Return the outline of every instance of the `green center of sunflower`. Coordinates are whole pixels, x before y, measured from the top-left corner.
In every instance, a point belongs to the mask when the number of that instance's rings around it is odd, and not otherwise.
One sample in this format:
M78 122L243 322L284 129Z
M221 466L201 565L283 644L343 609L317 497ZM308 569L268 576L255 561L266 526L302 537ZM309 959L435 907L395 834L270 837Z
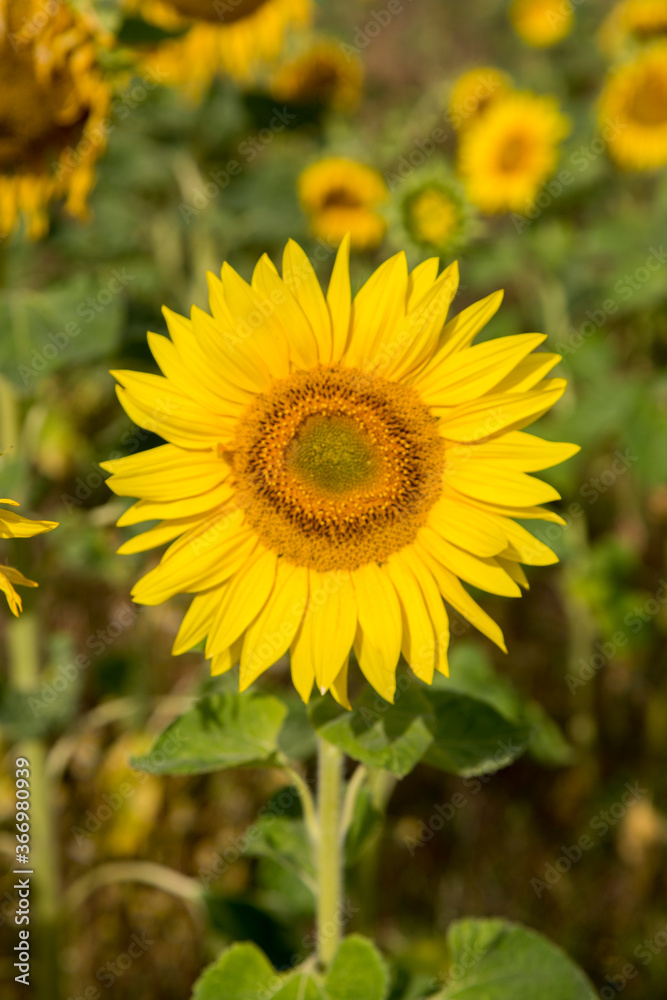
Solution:
M170 4L180 13L189 18L227 25L235 23L249 17L268 2L268 0L169 0Z
M298 480L326 494L341 496L356 488L369 485L377 476L379 469L379 459L376 446L364 427L350 417L339 415L316 414L306 418L285 451L285 467Z
M392 553L412 543L440 494L445 452L435 418L411 387L332 364L297 372L275 383L270 391L257 397L241 419L231 458L237 482L238 501L263 543L294 564L320 570L353 569L372 561L383 561Z

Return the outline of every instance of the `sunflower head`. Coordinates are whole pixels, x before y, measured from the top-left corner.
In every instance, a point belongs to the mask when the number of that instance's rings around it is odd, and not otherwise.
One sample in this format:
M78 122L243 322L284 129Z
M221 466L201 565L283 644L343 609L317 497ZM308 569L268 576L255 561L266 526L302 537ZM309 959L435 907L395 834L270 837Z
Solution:
M461 136L458 153L458 169L465 182L467 197L484 212L524 211L531 208L540 189L556 167L560 142L569 132L569 120L560 112L555 99L527 93L515 92L496 104L483 117Z
M621 66L611 73L606 83L598 105L600 125L606 131L609 154L620 167L630 170L654 170L667 165L667 40L655 43L640 52L632 61Z
M403 252L384 262L351 299L347 237L339 249L326 297L306 254L291 240L284 251L282 276L264 255L248 284L225 263L220 278L210 275L211 315L193 307L190 320L165 311L171 339L149 334L150 346L163 375L116 371L120 398L132 421L163 436L166 443L148 452L104 463L115 493L139 498L118 524L159 523L123 545L121 551L135 552L170 543L160 562L136 586L132 594L138 603L157 604L180 592L195 594L175 641L174 653L185 651L205 638L215 674L239 664L242 690L289 650L293 683L306 701L314 685L347 706L348 661L352 650L365 677L386 700L393 700L400 654L420 678L430 684L436 670L447 673L448 621L443 598L504 649L501 631L466 591L460 580L493 593L517 597L526 581L520 562L542 565L556 561L549 549L513 519L561 519L537 505L558 497L552 488L527 474L557 463L579 449L542 441L522 429L560 398L563 379L544 379L559 356L533 352L545 339L537 333L506 337L471 346L475 337L500 306L498 292L448 318L459 281L455 264L438 276L438 259L431 258L409 272Z
M494 67L477 67L462 74L454 83L449 99L448 116L453 127L458 130L462 130L474 123L490 107L499 99L508 94L512 88L512 81L508 75Z
M93 167L106 144L106 131L103 126L110 99L110 93L97 65L100 37L83 18L65 4L56 4L53 10L31 0L4 0L0 5L0 233L10 233L21 214L25 217L27 234L34 239L43 235L48 225L47 206L52 199L66 197L66 208L75 216L85 217L87 196L93 182Z
M345 157L331 157L319 161L306 168L298 178L298 188L299 200L310 221L311 229L314 235L336 245L340 244L346 233L350 234L353 247L360 250L376 247L382 240L387 225L379 209L388 197L387 187L381 174L373 168Z
M471 236L473 221L472 209L465 197L460 183L450 176L444 168L415 170L392 194L390 206L390 232L395 243L412 249L415 254L422 254L425 250L443 257L465 244Z
M566 0L513 0L510 9L510 20L519 37L527 44L533 47L544 48L556 44L568 35L572 30L574 18L574 5Z
M279 100L293 103L322 105L342 112L354 109L359 101L363 78L363 66L359 59L345 56L338 42L319 38L306 51L279 67L272 78L270 88L273 95Z
M137 13L149 23L168 31L181 32L181 36L145 47L140 58L145 68L156 73L168 84L180 87L190 98L199 98L217 75L227 74L239 82L247 83L268 65L273 64L281 54L288 31L309 26L313 12L313 0L125 0L128 13Z
M31 520L20 515L14 511L0 508L0 538L26 538L49 531L58 526L56 522ZM23 608L21 598L16 590L15 585L31 587L38 587L37 583L27 578L17 569L4 564L0 564L0 591L4 593L12 613L17 617ZM7 505L13 507L18 506L16 501L9 499L0 499L0 504Z
M601 26L599 36L600 49L608 55L614 57L645 43L659 40L667 36L667 0L620 0L613 8Z

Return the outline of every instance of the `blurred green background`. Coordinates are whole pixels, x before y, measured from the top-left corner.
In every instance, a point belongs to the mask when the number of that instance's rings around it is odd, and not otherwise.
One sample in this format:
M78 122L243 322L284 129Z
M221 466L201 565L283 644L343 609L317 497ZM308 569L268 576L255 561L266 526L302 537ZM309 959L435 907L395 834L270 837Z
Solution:
M506 298L487 335L543 330L571 384L564 399L537 429L547 438L580 442L581 454L545 476L562 492L566 527L544 524L537 531L562 557L559 566L529 569L530 591L519 601L481 599L506 632L507 657L459 622L453 663L486 658L523 693L541 702L565 734L548 765L527 757L478 785L421 767L396 786L383 835L350 872L351 929L371 931L404 970L394 989L397 998L441 975L442 938L451 919L466 915L502 915L537 928L570 952L601 989L631 962L637 973L623 984L632 1000L656 1000L667 979L667 871L667 676L664 668L667 625L667 176L620 173L595 146L594 104L607 68L594 37L609 5L593 0L577 5L575 30L553 50L528 49L513 33L501 0L414 0L359 52L366 70L363 100L353 115L301 114L251 157L239 145L264 129L276 103L261 92L220 80L195 104L174 89L155 88L115 123L91 199L92 219L78 224L54 207L49 236L34 244L14 236L1 242L0 343L0 444L14 446L0 469L0 494L19 499L24 511L61 521L60 529L2 554L41 583L24 597L27 620L37 615L44 672L31 710L2 682L3 774L0 784L0 848L12 851L13 739L44 737L53 806L52 848L61 905L63 996L174 1000L187 996L193 980L226 940L253 937L279 966L301 949L311 927L312 900L285 867L238 853L241 834L284 780L278 771L239 771L190 779L146 777L127 763L207 680L207 665L200 652L172 659L170 649L186 600L137 611L129 599L131 585L151 557L114 555L126 534L113 526L125 504L108 493L98 462L157 443L132 427L117 403L109 368L154 368L144 337L148 329L164 332L161 305L186 314L193 302L206 308L205 274L228 260L246 278L264 250L277 261L289 236L317 251L296 196L296 180L305 163L322 153L352 155L388 174L438 125L449 134L433 156L452 159L456 138L446 119L447 86L467 67L492 64L510 72L519 87L557 95L574 126L560 153L563 166L580 164L574 180L524 227L507 214L483 221L473 242L458 253L463 283L456 310L502 286ZM320 2L317 28L348 43L381 4ZM23 996L13 979L12 876L3 855L0 918L5 927L0 977L10 980L3 997ZM545 872L591 831L594 846L546 887ZM187 897L187 882L170 882L167 868L209 885L212 902L205 913ZM391 250L387 245L352 260L357 286ZM236 158L243 170L211 197L203 189L210 176ZM626 782L642 790L635 805L600 818L624 794ZM2 613L2 657L18 628ZM333 257L323 253L317 272L327 281ZM268 680L288 683L285 663ZM139 957L119 961L139 939ZM110 862L108 883L92 874ZM71 667L80 653L90 662Z

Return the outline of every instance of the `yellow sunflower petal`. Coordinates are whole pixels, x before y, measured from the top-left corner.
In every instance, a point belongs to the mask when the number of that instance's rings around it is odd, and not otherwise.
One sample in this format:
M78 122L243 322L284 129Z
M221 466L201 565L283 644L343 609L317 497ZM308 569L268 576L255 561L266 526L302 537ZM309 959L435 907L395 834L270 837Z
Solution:
M193 517L197 515L204 515L215 508L228 508L235 497L235 491L229 480L225 480L218 486L196 496L162 502L146 500L140 500L123 513L117 522L119 526L127 526L149 520L162 519L177 519Z
M480 589L503 596L520 596L520 590L494 557L484 558L476 556L450 543L427 526L419 532L418 539L422 546L427 549L440 564L467 582Z
M462 405L442 416L440 423L440 433L444 438L461 442L472 442L485 440L501 432L532 421L545 412L561 397L565 389L565 384L561 384L561 380L553 379L557 385L531 391L512 394L502 393L493 393Z
M340 360L346 349L349 334L351 313L351 290L349 268L350 235L346 234L338 249L327 293L327 303L331 318L333 343L332 348L331 360L335 362Z
M502 379L495 387L495 392L523 392L535 388L545 377L562 359L561 355L545 352L540 352L521 360L514 370Z
M502 631L495 621L487 614L467 592L456 575L435 559L418 541L414 547L422 560L431 570L442 596L458 613L503 650L507 652Z
M442 331L437 351L425 369L423 375L439 367L444 360L451 355L469 346L479 331L485 326L498 310L504 295L504 291L497 291L463 310L455 316L447 323Z
M235 323L235 332L242 342L238 350L256 363L260 361L267 365L273 376L277 378L285 377L289 372L289 347L279 317L283 303L270 295L264 296L242 279L234 269L225 263L221 275L226 303Z
M233 430L234 422L227 417L211 414L164 378L143 373L113 372L123 387L117 387L117 394L123 407L131 420L139 426L156 434L170 442L186 448L203 448L207 446L217 447L218 443L227 439Z
M276 310L276 319L281 325L289 345L292 358L299 367L306 368L318 362L318 341L298 301L288 286L281 278L265 256L259 260L253 276L253 286L266 300L280 305L280 310Z
M215 655L212 659L211 666L211 676L218 676L229 671L233 667L239 663L242 649L242 639L239 639L223 652Z
M432 257L422 262L410 272L408 280L408 294L407 307L408 311L414 308L419 301L430 289L437 279L440 260L438 257Z
M439 499L429 513L427 524L442 537L478 556L487 557L496 555L507 547L507 537L498 521L491 516L469 506L462 498L450 493Z
M320 573L310 570L309 602L304 619L292 645L291 652L293 669L297 675L308 675L312 667L317 686L322 694L328 690L338 674L352 646L357 626L357 607L349 573Z
M299 303L309 322L317 342L319 361L328 362L332 357L332 327L330 315L319 281L309 259L301 247L293 240L289 240L284 251L283 262L283 279Z
M522 562L530 565L551 565L558 562L558 557L541 541L519 524L512 520L507 519L502 522L503 529L506 533L511 549L501 555L505 559Z
M172 655L178 655L190 649L201 641L208 633L220 602L224 585L215 587L196 595L193 599L183 619L172 648Z
M28 538L52 530L58 526L58 522L42 520L32 520L12 511L0 510L0 538Z
M234 509L231 514L215 516L204 521L172 544L162 558L160 564L144 576L133 588L132 597L138 603L152 605L160 603L180 592L196 592L221 583L239 569L249 557L257 544L257 538L249 528L242 528L243 512Z
M349 656L347 656L343 666L334 680L330 688L331 694L339 705L351 711L351 705L349 700L348 689Z
M358 627L354 645L355 653L364 675L385 700L393 702L396 682L395 673L401 650L401 615L400 606L394 586L386 573L376 565L371 563L353 571L353 581L357 599L358 615Z
M507 468L528 472L540 471L561 463L579 452L580 445L548 441L522 431L512 431L497 438L478 444L466 446L473 454L471 460L489 461L495 463L501 463Z
M524 334L494 339L452 355L425 376L417 377L414 384L427 404L435 406L456 406L471 401L488 392L527 355L547 338L542 334Z
M454 262L440 276L432 287L413 307L398 330L386 333L379 356L383 357L388 354L390 359L386 374L393 379L402 379L426 363L432 356L439 339L451 303L457 291L459 280L458 264Z
M262 610L246 631L241 659L240 690L244 690L265 670L278 660L289 648L303 617L308 598L308 572L305 568L293 566L279 559L274 588L270 597ZM302 697L307 701L301 685L298 689Z
M478 500L494 502L500 493L508 504L532 506L559 499L560 495L552 486L522 472L506 468L500 463L490 463L475 461L446 472L445 477L446 484L458 492Z
M122 496L141 496L146 500L164 501L171 498L195 496L213 490L229 476L230 468L213 449L200 450L186 449L170 444L166 444L140 453L100 463L101 468L113 474L107 482L108 487L116 494Z
M351 324L352 334L344 357L345 365L365 368L371 364L382 342L396 330L405 317L408 277L406 255L401 252L384 262L368 279L356 295L352 304Z
M207 657L223 652L239 637L254 618L260 613L270 594L274 585L277 567L277 556L271 551L259 548L253 555L252 559L230 578L223 587L217 611L210 630L205 653Z
M134 554L143 552L171 541L183 534L194 526L200 518L193 517L172 521L165 521L150 529L135 536L121 545L117 550L118 554Z

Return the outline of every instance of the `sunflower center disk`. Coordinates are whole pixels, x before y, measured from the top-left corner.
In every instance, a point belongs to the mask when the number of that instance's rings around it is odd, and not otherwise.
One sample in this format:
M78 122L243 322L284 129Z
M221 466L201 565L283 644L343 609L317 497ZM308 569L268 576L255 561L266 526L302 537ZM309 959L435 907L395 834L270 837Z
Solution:
M269 392L258 397L241 420L233 457L240 503L264 544L295 564L319 570L352 569L371 561L380 561L412 542L441 491L444 452L435 419L412 388L337 365L323 365L277 382Z
M70 144L77 144L90 111L75 99L73 81L66 67L45 81L38 80L31 47L18 31L15 52L7 38L0 48L0 168L20 167L24 169L38 169L47 164Z
M376 446L363 425L344 415L315 414L306 418L285 451L285 467L294 477L324 495L341 496L348 494L356 488L370 485L379 473L381 463Z
M646 78L640 85L631 100L629 109L631 117L641 125L654 126L661 125L667 122L667 80L662 73L647 74Z
M221 25L228 25L244 19L250 16L267 2L267 0L170 0L171 6L187 17L214 22Z

